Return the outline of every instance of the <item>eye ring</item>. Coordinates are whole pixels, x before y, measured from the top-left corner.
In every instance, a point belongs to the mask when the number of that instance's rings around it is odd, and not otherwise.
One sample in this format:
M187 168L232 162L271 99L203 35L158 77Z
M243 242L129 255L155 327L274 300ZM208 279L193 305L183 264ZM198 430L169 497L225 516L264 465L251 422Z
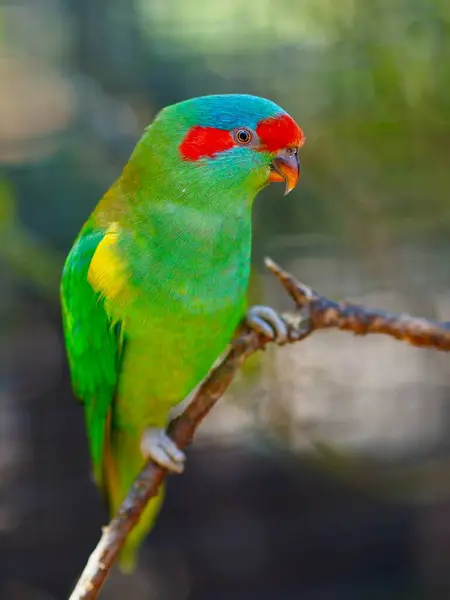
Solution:
M249 145L252 140L252 132L249 130L245 128L240 128L235 131L234 137L237 143L241 145Z

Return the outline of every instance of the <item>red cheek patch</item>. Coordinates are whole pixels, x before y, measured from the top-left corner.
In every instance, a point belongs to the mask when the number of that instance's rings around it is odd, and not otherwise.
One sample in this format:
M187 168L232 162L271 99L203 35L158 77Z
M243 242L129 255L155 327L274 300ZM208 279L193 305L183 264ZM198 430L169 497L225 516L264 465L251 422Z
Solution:
M302 130L292 118L288 114L284 114L277 117L270 117L260 122L257 127L256 130L261 142L261 150L271 152L275 152L289 146L301 146L304 141L304 135Z
M196 161L202 158L210 158L217 154L230 149L236 145L229 131L209 127L195 126L190 128L179 147L180 154L185 161Z

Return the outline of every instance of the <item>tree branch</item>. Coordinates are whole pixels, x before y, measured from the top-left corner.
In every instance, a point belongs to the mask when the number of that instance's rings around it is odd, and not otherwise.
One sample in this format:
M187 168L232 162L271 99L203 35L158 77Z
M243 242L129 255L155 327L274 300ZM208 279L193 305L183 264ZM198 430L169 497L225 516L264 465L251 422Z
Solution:
M319 329L334 328L352 332L356 335L379 334L384 334L417 346L433 348L443 351L450 351L450 322L439 322L411 316L404 314L398 314L376 309L371 309L361 306L344 302L337 303L318 294L306 285L299 282L270 259L266 259L266 266L280 281L283 286L294 301L303 318L303 337Z
M307 286L301 283L268 258L265 265L278 279L294 301L298 312L285 316L289 329L289 343L300 341L318 329L335 328L352 332L358 335L381 333L417 346L430 347L445 351L450 351L450 323L430 321L405 315L370 309L344 302L338 303L321 296ZM157 490L167 474L167 470L149 461L138 475L114 518L103 530L101 538L90 558L69 600L95 600L128 534L136 524L149 500L157 494ZM245 331L233 344L223 361L214 369L200 387L191 403L179 417L172 422L169 428L169 435L181 450L189 445L199 424L227 389L246 358L272 341L252 331Z

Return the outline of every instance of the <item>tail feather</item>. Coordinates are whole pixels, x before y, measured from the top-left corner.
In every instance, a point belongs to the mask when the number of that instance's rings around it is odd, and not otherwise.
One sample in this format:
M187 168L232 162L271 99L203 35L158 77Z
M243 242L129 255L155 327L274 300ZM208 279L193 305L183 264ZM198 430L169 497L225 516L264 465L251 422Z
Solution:
M141 433L134 430L110 428L110 434L106 436L103 468L102 487L108 506L111 517L115 515L119 507L135 478L143 467L145 462L140 449L140 441ZM124 573L132 573L136 567L139 549L144 539L152 528L160 511L164 497L164 486L160 486L158 495L151 499L141 516L139 521L129 534L119 556L118 562L120 570Z

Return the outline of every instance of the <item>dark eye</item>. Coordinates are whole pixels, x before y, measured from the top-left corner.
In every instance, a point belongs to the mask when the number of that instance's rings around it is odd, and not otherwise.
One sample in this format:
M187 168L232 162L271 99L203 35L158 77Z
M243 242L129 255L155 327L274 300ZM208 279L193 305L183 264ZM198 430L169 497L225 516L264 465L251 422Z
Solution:
M247 145L251 142L252 138L252 134L249 130L244 128L239 128L235 133L235 138L238 143L242 145Z

